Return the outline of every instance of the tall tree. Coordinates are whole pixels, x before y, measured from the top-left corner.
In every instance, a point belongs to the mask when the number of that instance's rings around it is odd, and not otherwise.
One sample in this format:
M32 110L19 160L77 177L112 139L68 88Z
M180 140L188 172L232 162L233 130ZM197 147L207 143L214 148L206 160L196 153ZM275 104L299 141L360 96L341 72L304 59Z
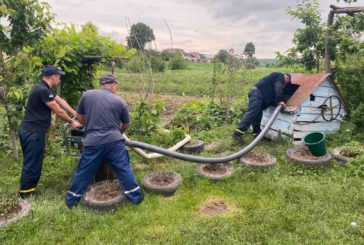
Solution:
M255 54L255 46L252 42L248 42L250 43L247 43L244 49L244 53L243 51L244 55L246 55L248 57L252 58Z
M324 25L321 20L321 15L319 9L319 2L316 0L301 0L301 2L297 5L296 9L288 8L287 11L292 17L298 19L303 25L304 23L304 28L300 28L295 32L293 41L295 45L295 51L297 52L300 59L300 63L309 71L313 70L315 67L318 73L320 69L320 64L324 57L325 47L324 41L325 37L325 29Z
M17 122L16 118L19 114L18 112L21 108L21 104L24 103L25 96L24 85L30 78L36 66L40 64L39 60L30 56L29 51L29 47L36 43L49 29L54 17L50 12L48 4L37 0L1 0L0 11L0 44L0 103L5 109L12 144L13 154L18 161L18 155L16 145L16 138Z
M214 57L214 59L218 62L225 64L227 64L229 60L230 54L229 55L228 51L221 49L223 50L219 50L219 51Z
M150 27L143 23L140 22L136 24L131 25L130 34L127 38L127 42L129 47L134 48L138 50L144 50L144 48L146 44L155 40L155 37L153 31Z

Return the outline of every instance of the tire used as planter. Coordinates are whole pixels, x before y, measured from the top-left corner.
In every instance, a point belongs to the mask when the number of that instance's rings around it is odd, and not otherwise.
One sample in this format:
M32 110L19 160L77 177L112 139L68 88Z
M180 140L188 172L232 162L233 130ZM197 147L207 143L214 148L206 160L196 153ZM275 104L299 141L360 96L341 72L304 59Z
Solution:
M234 170L233 166L229 163L222 163L220 164L198 164L196 170L197 174L200 176L208 178L216 181L225 179L229 177L233 174Z
M338 147L334 148L331 152L332 156L337 160L343 163L347 163L349 161L353 159L355 159L355 157L352 157L346 156L341 152L345 149L344 145L343 147Z
M276 165L277 159L272 155L268 153L263 153L251 152L239 159L239 162L249 167L260 169L261 168L268 168L272 167Z
M145 189L145 190L166 196L170 196L174 194L176 192L180 185L182 181L181 175L175 172L164 172L154 171L156 172L151 172L145 175L143 179L143 185Z
M3 227L7 226L29 215L31 208L31 204L28 202L24 200L20 200L18 204L19 205L19 209L13 214L9 216L11 217L1 219L0 217L0 228Z
M286 156L289 160L293 160L293 161L309 167L319 167L326 166L330 165L332 158L331 154L327 153L323 156L317 157L319 156L313 156L308 149L301 147L303 148L291 148L286 151Z
M193 139L181 147L181 150L188 152L197 153L202 151L204 147L204 142L201 140L199 140Z
M110 211L115 209L127 200L119 184L118 180L103 180L105 181L98 182L90 186L85 194L82 199L84 206L92 210L99 211Z

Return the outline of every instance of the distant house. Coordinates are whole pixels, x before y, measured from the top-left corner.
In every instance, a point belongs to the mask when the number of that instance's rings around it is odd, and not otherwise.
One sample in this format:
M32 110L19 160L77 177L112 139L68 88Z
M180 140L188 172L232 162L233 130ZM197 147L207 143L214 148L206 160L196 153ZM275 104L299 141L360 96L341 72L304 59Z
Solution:
M186 52L182 52L182 57L186 60L190 61L191 62L199 62L200 60L200 54L196 52L192 52L190 53Z
M333 82L329 78L330 74L292 74L292 84L296 84L300 85L293 95L288 99L286 110L279 114L277 118L272 125L266 136L271 139L276 139L280 136L288 136L292 138L295 143L301 143L303 138L309 133L318 131L326 133L332 133L338 131L346 112L342 97L339 91ZM275 108L269 107L263 112L262 125L264 127L270 118Z

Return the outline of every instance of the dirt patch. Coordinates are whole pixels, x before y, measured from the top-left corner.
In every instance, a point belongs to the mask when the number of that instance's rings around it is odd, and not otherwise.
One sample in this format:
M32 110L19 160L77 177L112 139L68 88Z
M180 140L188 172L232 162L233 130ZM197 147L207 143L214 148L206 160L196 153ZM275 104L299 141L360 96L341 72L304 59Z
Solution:
M155 185L161 186L165 186L170 184L174 182L174 178L172 176L160 174L161 175L157 175L152 178L151 178L150 182Z
M105 181L102 183L91 186L91 187L87 194L88 198L89 199L93 200L102 201L111 200L117 197L121 194L121 190L120 186L118 182L113 180L107 180L109 181Z
M210 164L205 166L204 165L203 169L206 173L216 175L222 175L226 173L227 173L227 169L225 165L221 164Z
M304 148L300 148L298 149L294 152L294 156L295 156L299 158L310 160L318 160L323 158L319 156L316 156L312 155L310 151L308 149Z
M228 206L225 202L224 200L213 200L205 203L204 204L202 207L202 213L208 215L212 215L226 213L228 210Z
M249 153L245 156L243 158L250 161L252 163L256 165L262 165L266 164L266 163L271 161L271 159L269 155L265 153L264 153L253 152Z

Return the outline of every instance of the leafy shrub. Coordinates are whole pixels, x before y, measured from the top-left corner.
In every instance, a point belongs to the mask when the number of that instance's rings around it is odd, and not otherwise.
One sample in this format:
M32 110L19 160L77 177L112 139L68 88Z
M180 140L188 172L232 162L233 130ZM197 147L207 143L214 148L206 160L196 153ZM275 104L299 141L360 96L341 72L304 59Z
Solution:
M145 72L147 68L146 63L141 55L135 55L135 56L131 58L129 62L126 63L126 69L128 72L135 73L143 73Z
M154 135L157 131L160 121L160 116L164 109L164 104L162 100L158 100L153 104L148 104L148 101L142 100L131 113L132 122L131 127L128 132L133 137L138 140L146 136L150 136Z
M156 56L152 56L150 59L152 71L155 72L164 72L166 67L165 63L160 57Z
M364 86L362 85L363 81L364 73L364 59L357 59L353 58L351 59L347 59L344 66L340 66L333 70L336 75L338 84L342 93L348 104L349 110L354 111L359 105L364 103L364 97L362 96L364 93Z
M198 102L192 102L183 106L172 120L169 125L170 128L175 127L179 127L184 129L188 131L198 131L209 130L215 127L218 127L225 124L231 124L235 122L240 114L240 109L232 107L228 108L213 102L206 103Z
M38 44L33 46L33 54L39 57L44 65L47 64L56 65L67 73L62 79L61 88L62 96L72 105L76 105L80 97L84 91L95 87L93 81L97 72L98 62L105 62L110 64L111 60L115 60L115 57L130 57L136 53L134 49L128 50L121 44L117 43L109 37L100 36L96 26L89 22L82 26L82 30L78 31L74 25L66 26L62 29L54 29L43 38Z
M358 139L364 139L364 103L362 103L354 110L351 116L352 123L354 124L354 128L353 133L354 133L354 137Z
M185 133L183 129L179 128L174 128L173 130L167 131L163 130L159 130L154 134L142 139L144 143L145 142L163 147L170 147L174 145L178 142L185 138Z
M172 70L181 70L186 69L188 65L187 66L187 61L182 58L181 54L174 54L171 59L169 64L169 68Z
M129 62L126 65L126 69L128 72L135 73L144 73L150 68L151 68L153 72L164 72L166 67L165 62L157 55L149 55L148 57L143 55L138 54L131 58Z

